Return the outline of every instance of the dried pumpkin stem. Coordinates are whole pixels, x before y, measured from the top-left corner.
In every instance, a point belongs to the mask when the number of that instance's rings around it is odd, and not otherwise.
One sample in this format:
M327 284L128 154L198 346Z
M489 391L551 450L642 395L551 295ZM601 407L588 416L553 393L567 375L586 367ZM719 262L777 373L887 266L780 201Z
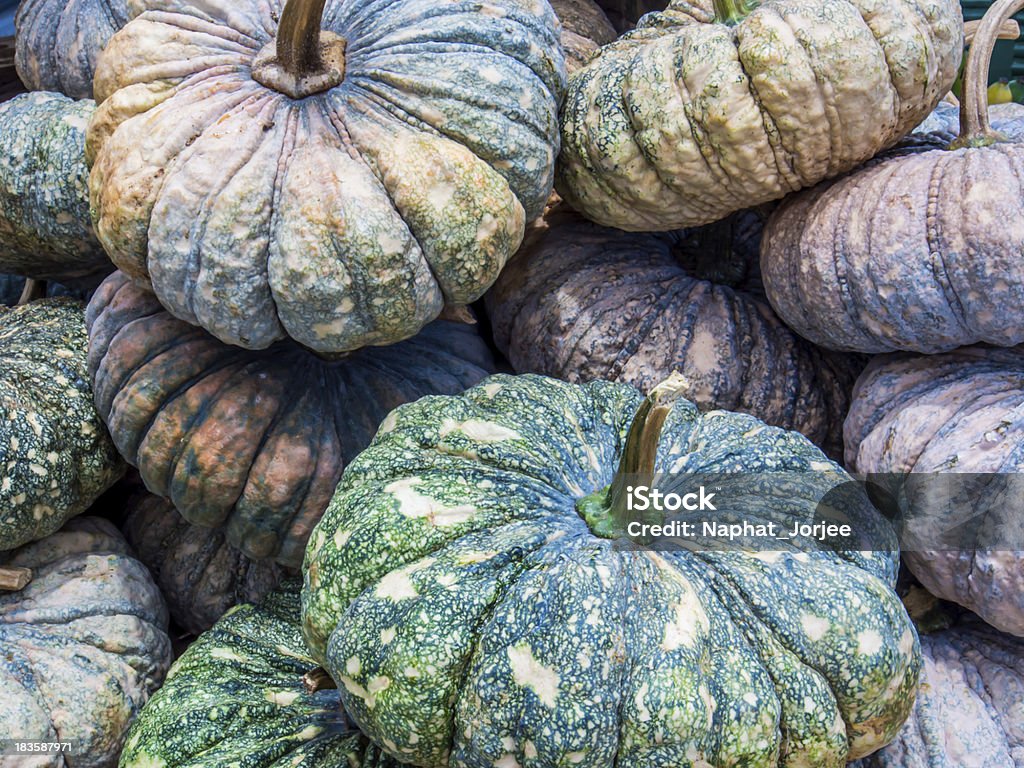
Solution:
M759 5L760 0L713 0L716 22L732 26L739 23L752 11Z
M22 292L16 305L20 306L28 304L38 299L45 298L47 287L46 281L42 280L27 279Z
M32 573L30 569L22 567L0 567L0 591L19 591L25 587L31 581Z
M951 144L950 149L985 146L1001 141L1002 136L991 129L988 116L987 88L990 62L995 45L1005 21L1024 8L1024 0L997 0L985 14L977 28L965 64L963 80L963 95L960 112L960 136Z
M303 676L302 681L304 688L310 693L314 693L321 690L336 689L337 685L324 668L320 667L308 672Z
M279 25L276 43L277 59L284 70L295 77L301 77L317 72L321 68L320 37L323 13L326 0L287 0Z

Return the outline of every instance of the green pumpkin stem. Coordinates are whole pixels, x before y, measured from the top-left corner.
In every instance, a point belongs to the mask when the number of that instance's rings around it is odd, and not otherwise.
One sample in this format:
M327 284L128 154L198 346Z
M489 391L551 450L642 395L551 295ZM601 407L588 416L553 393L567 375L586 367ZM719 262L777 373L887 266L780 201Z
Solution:
M32 573L30 569L22 567L6 567L0 567L0 591L19 591L25 587L31 581Z
M47 283L43 280L27 279L22 292L16 305L21 306L31 303L31 302L45 297L47 289Z
M317 72L321 69L320 36L323 13L326 0L287 0L280 20L276 42L277 59L284 70L297 78Z
M713 4L715 11L715 21L726 25L733 26L739 23L751 12L759 5L760 0L713 0Z
M960 135L951 145L950 149L987 146L1000 141L1005 141L1005 137L991 129L988 114L988 88L989 66L996 42L1004 31L1004 23L1024 7L1024 0L997 0L989 8L975 31L964 68L962 98L960 108Z

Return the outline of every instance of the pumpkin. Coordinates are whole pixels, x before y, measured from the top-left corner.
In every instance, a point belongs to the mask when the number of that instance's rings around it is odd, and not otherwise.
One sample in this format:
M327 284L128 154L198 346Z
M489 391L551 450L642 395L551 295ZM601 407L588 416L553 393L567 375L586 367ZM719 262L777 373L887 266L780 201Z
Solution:
M1024 466L1020 450L1024 442L1024 421L1019 410L1024 397L1024 348L1003 349L971 347L928 357L904 353L875 357L858 380L845 426L846 464L855 472L876 477L898 502L897 510L908 546L903 554L905 564L931 593L969 608L998 629L1024 637L1024 573L1021 568L1022 545L1017 517L1023 495L1016 475ZM947 530L957 535L953 540L941 534Z
M688 378L687 397L705 408L719 408L750 413L770 424L799 430L837 456L842 454L842 427L851 388L864 363L857 357L824 353L786 329L764 299L756 267L763 215L751 210L705 229L657 234L633 234L598 226L565 209L549 215L546 230L526 242L485 298L497 345L518 372L541 373L578 383L597 378L629 382L645 392L676 369Z
M946 102L941 102L914 131L915 134L929 134L940 137L950 144L958 138L960 133L960 107ZM990 129L1015 142L1024 141L1024 104L1014 103L989 105L987 110Z
M0 271L33 278L52 280L82 287L94 287L113 267L93 233L89 212L88 171L84 159L85 128L95 108L91 101L77 101L53 93L28 93L0 104Z
M4 704L4 716L0 722L0 738L42 742L73 741L72 754L47 764L92 768L114 766L132 720L164 678L171 661L171 645L167 633L168 613L158 590L144 567L130 556L127 544L110 522L99 518L83 517L70 521L60 532L11 552L0 553L0 567L11 570L30 569L32 580L18 592L0 592L0 691Z
M231 344L260 350L287 336L326 356L410 338L439 315L444 304L465 305L481 296L523 238L524 223L540 214L550 192L558 140L557 113L565 78L557 21L546 0L491 0L485 5L408 0L376 0L366 3L290 1L220 0L193 5L179 0L147 0L143 11L114 36L101 57L95 83L99 107L89 129L90 188L98 235L115 264L136 280L148 282L169 312Z
M0 442L0 466L4 467L0 487L0 550L8 550L53 533L69 519L85 511L100 494L116 482L126 470L94 406L87 368L87 338L82 303L68 299L46 299L11 309L0 307Z
M95 403L123 456L138 469L148 490L168 500L191 523L211 528L222 527L225 541L252 559L274 558L285 566L299 567L310 530L328 504L345 464L367 445L383 418L397 405L431 393L456 393L484 378L492 369L491 355L473 325L438 320L414 339L386 348L368 347L338 361L325 361L293 342L283 341L264 351L251 351L221 343L206 332L177 319L164 310L153 295L135 286L123 273L115 272L96 292L86 313L90 336L89 367L95 389Z
M551 6L561 23L560 41L565 57L567 71L571 73L582 67L598 51L601 46L615 40L617 36L615 28L601 9L593 0L551 0Z
M164 687L154 695L133 726L120 761L121 768L211 768L239 764L254 768L288 765L297 768L344 766L351 768L399 768L398 764L380 754L345 717L338 704L338 691L332 688L319 689L314 681L322 679L301 638L299 581L292 581L266 597L259 605L245 604L229 610L214 627L197 639L175 663Z
M730 514L787 524L812 517L818 502L849 477L801 435L765 425L749 415L700 410L681 396L678 375L657 386L646 399L631 385L599 381L575 385L539 376L497 374L459 396L424 398L392 412L368 449L350 464L327 511L311 537L304 567L303 631L312 654L337 683L345 710L369 737L396 758L417 766L543 766L794 765L837 766L881 747L895 735L913 703L919 664L916 633L893 589L898 559L892 533L864 497L852 497L842 513L858 530L873 531L874 548L863 552L810 538L772 544L777 552L697 546L693 549L640 548L627 538L626 482L650 485L655 471L787 473L793 482L767 481L732 495Z
M968 620L948 630L920 636L924 663L921 690L910 718L893 744L860 762L859 768L1004 768L1024 765L1024 748L1020 736L1024 687L1024 641L998 632L979 622Z
M986 96L987 66L1001 21L1024 4L1003 0L992 5L972 44L966 64L961 136L949 149L930 149L881 161L839 180L791 196L775 211L766 228L762 249L762 270L768 297L782 319L801 335L825 347L874 353L899 350L937 353L980 342L1009 346L1024 342L1024 324L1015 309L1024 302L1024 278L1019 263L1024 247L1024 207L1020 203L1024 186L1017 164L1024 158L1024 145L1003 140L989 129Z
M192 525L183 519L168 501L143 492L127 500L128 516L122 529L140 561L148 567L166 599L171 616L178 625L190 633L198 634L208 629L230 608L240 603L257 601L273 590L286 574L285 569L271 561L253 561L225 542L223 532Z
M129 20L128 0L21 0L15 17L16 37L15 65L22 81L31 91L56 91L77 99L87 99L93 96L92 83L97 57L113 33Z
M674 0L664 12L646 15L636 29L607 47L583 69L572 76L562 114L562 146L555 188L572 207L599 224L635 231L660 231L714 222L732 212L770 201L848 170L896 142L931 111L953 83L961 57L963 31L959 4L951 0L822 0L810 3L803 0Z

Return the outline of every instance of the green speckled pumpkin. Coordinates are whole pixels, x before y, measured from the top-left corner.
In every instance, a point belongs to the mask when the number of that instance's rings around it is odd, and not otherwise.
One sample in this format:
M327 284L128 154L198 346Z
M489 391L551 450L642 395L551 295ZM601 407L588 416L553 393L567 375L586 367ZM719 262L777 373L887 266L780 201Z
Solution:
M828 348L865 352L914 351L933 354L980 342L1009 347L1024 342L1024 174L1024 145L990 130L986 97L988 63L1001 21L1024 7L1020 0L1002 0L991 7L971 47L965 67L962 130L951 146L900 154L788 198L769 219L762 244L762 271L768 297L781 318L801 335Z
M904 553L904 562L928 590L939 597L964 605L1001 630L1024 637L1024 553L1008 548L1021 540L1020 513L1024 493L1018 477L1024 468L1024 347L1005 349L972 346L944 354L925 356L904 353L874 357L856 384L845 430L847 465L855 472L881 475L880 482L894 483L893 492L904 488L902 515L907 534L922 543ZM924 473L996 473L995 482L964 484L966 498L958 493L933 495L929 488L942 488L941 479ZM962 545L955 541L938 552L934 531L964 531ZM980 523L991 546L974 547L967 533ZM915 486L914 474L904 479L903 473L918 473L926 478ZM1007 487L998 475L1009 477Z
M677 472L803 472L801 484L761 484L758 493L744 496L741 509L753 519L808 520L825 491L848 477L801 435L765 425L749 415L700 410L683 399L666 411L657 386L648 401L630 385L596 381L580 386L532 375L495 375L458 397L427 397L393 411L369 448L350 464L306 551L302 629L312 652L338 684L344 707L364 732L396 758L421 766L557 766L640 768L688 765L835 766L879 748L894 736L912 706L920 662L915 631L892 587L897 565L894 539L870 504L857 503L844 510L853 525L882 535L876 552L841 551L806 540L779 543L779 552L644 549L615 536L607 501L623 490L616 469L644 443L661 470ZM651 406L647 416L665 419L659 440L631 427L635 412Z
M389 410L427 394L454 394L479 381L494 369L490 353L473 325L438 320L415 338L389 347L369 347L331 363L286 340L259 352L223 344L209 334L169 315L153 296L116 271L100 286L90 303L86 318L90 333L89 368L94 383L96 404L122 455L138 469L148 490L169 500L189 522L208 527L223 527L226 541L253 559L274 558L286 566L299 567L309 533L328 503L345 464L366 446Z
M757 266L763 215L751 210L705 229L658 234L633 234L597 226L564 209L547 216L546 230L529 238L485 298L498 346L519 372L541 373L578 383L597 378L624 381L646 391L677 369L691 383L685 396L702 406L747 412L773 425L800 431L834 455L841 455L843 423L852 386L864 363L857 356L826 353L801 339L781 323L763 297Z
M274 589L286 574L286 569L271 561L253 561L225 542L223 532L193 525L184 520L168 501L143 492L128 500L128 516L122 529L140 561L149 568L166 599L171 616L180 627L195 634L208 630L229 608L241 603L258 601Z
M1015 768L1024 764L1024 641L998 632L977 621L967 621L948 630L920 636L924 663L921 689L911 717L898 737L891 745L860 762L857 768Z
M82 303L69 299L46 299L11 309L0 307L0 468L0 550L8 550L55 532L70 518L81 513L126 470L93 403L93 395L87 370L87 337Z
M171 661L171 643L166 633L168 618L163 599L145 567L130 556L127 544L110 522L98 518L82 517L69 522L60 532L11 552L0 553L0 566L31 568L33 580L19 592L0 592L0 709L0 740L13 739L45 742L74 741L74 753L65 761L63 754L48 762L18 762L25 757L0 757L4 766L48 765L81 768L107 768L114 766L132 720L164 678Z
M245 604L231 610L211 629L194 642L175 663L163 688L157 692L134 724L121 757L120 768L222 768L228 764L256 768L401 768L373 747L342 714L337 689L311 690L303 679L318 668L304 646L300 630L299 583L295 581L270 594L260 605Z
M96 106L90 101L76 101L54 93L31 93L21 95L0 104L0 272L92 287L114 268L93 232L89 211L88 172L84 158L85 129Z
M56 91L74 98L84 99L93 97L92 81L97 58L113 33L129 20L129 0L21 0L15 17L16 35L16 65L19 77L32 91Z
M961 57L963 33L960 6L953 0L674 0L664 12L646 15L637 29L607 47L583 69L572 76L562 114L562 145L556 187L572 207L600 224L635 231L659 231L714 222L732 212L775 199L853 168L906 134L931 111L953 83Z
M283 10L281 0L144 0L141 13L113 37L100 59L95 84L99 107L89 129L90 190L97 233L115 263L135 279L148 281L167 310L228 343L259 350L287 336L325 355L409 338L438 316L444 304L463 305L480 297L521 242L525 223L540 214L550 191L558 142L557 109L564 90L565 70L555 17L546 0L370 0L363 2L292 0Z

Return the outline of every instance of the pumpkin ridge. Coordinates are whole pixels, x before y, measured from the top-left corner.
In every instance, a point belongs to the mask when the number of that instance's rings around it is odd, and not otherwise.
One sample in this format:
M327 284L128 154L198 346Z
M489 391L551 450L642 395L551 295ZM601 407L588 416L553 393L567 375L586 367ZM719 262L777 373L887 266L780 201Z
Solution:
M259 50L264 41L228 24L218 25L187 12L187 9L167 10L147 8L137 18L199 34L212 39L213 43L223 48L223 54L238 53L247 54ZM234 38L227 35L228 30L238 37Z
M932 268L935 279L947 301L955 310L958 325L962 331L969 330L969 316L954 284L945 259L945 248L939 231L938 210L941 188L951 164L946 161L949 155L939 155L933 164L929 174L925 224L926 228L925 242L929 254L936 254L932 261ZM961 176L961 182L966 182L968 174Z

